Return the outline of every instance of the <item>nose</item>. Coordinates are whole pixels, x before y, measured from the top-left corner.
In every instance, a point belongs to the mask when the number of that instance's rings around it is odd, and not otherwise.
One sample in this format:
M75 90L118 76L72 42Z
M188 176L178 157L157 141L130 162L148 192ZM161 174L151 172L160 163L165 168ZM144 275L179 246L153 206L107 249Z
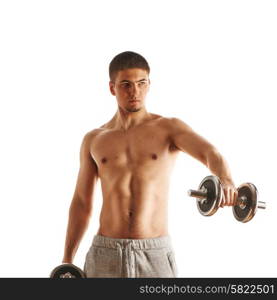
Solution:
M137 98L139 94L139 89L135 84L132 86L131 93L131 98L133 99L137 99Z

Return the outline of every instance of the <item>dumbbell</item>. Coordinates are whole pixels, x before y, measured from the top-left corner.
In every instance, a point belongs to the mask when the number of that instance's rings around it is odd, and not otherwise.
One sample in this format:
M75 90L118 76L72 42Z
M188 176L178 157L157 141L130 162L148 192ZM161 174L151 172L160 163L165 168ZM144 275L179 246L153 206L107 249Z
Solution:
M223 193L223 189L220 180L217 176L211 175L204 178L201 182L197 190L189 190L188 195L197 199L197 207L200 213L205 216L211 216L216 212L219 207L220 203ZM238 194L237 198L233 207L233 214L236 219L241 222L245 223L251 220L254 216L256 212L257 208L266 209L266 203L257 200L258 198L258 192L256 186L252 183L242 183L237 189Z
M50 278L84 278L86 277L85 274L80 268L73 264L69 263L64 263L58 266L53 269L50 275Z

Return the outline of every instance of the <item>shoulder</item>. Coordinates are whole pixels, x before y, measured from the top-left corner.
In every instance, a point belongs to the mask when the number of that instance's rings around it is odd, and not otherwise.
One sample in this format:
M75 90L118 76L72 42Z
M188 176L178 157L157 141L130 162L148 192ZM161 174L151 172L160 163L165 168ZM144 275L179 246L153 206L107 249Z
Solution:
M99 132L99 129L97 128L95 129L93 129L85 133L83 136L84 139L89 139L96 136Z
M106 129L99 127L101 128L96 128L86 132L83 136L82 141L83 144L90 145L93 140L102 132Z
M151 121L163 126L168 126L170 123L172 118L163 116L158 114L150 113L150 121Z
M176 117L162 117L161 122L165 127L171 131L182 130L182 131L187 130L189 131L193 129L186 123L181 119Z

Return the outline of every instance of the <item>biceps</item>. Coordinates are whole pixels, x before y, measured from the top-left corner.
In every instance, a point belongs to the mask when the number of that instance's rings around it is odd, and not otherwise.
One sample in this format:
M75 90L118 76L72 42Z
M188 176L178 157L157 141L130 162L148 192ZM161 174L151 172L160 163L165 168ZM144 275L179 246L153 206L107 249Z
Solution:
M90 207L91 205L93 195L94 191L97 181L98 178L97 167L94 161L92 159L82 163L79 169L74 196L86 206Z
M207 158L209 154L211 151L215 151L215 147L204 138L195 132L191 129L189 129L184 132L177 133L174 137L174 142L176 147L180 149L182 151L187 153L204 164L206 165L207 163Z

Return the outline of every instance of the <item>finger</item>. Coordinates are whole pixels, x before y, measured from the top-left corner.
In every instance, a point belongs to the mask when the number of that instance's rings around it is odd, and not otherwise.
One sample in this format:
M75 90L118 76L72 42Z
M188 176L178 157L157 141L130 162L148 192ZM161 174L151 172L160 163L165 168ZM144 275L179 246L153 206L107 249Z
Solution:
M228 206L229 196L228 192L229 194L228 188L225 188L224 191L224 195L225 197L224 202L224 206Z
M232 204L232 200L233 196L232 189L230 188L228 188L228 204L226 205L231 206Z
M238 198L238 192L239 191L235 190L234 197L234 201L233 205L235 205Z
M228 188L227 195L228 193L227 201L226 205L229 206L233 205L232 204L233 198L233 190L230 188Z
M223 208L225 204L225 194L223 189L220 202L220 207L222 207Z
M234 206L235 204L236 194L236 190L233 189L232 192L232 204L230 205Z
M225 201L224 206L228 206L228 201L229 197L228 192L228 188L225 187L224 190L225 197Z
M235 195L235 190L233 189L231 189L231 199L230 206L233 206L234 205Z

